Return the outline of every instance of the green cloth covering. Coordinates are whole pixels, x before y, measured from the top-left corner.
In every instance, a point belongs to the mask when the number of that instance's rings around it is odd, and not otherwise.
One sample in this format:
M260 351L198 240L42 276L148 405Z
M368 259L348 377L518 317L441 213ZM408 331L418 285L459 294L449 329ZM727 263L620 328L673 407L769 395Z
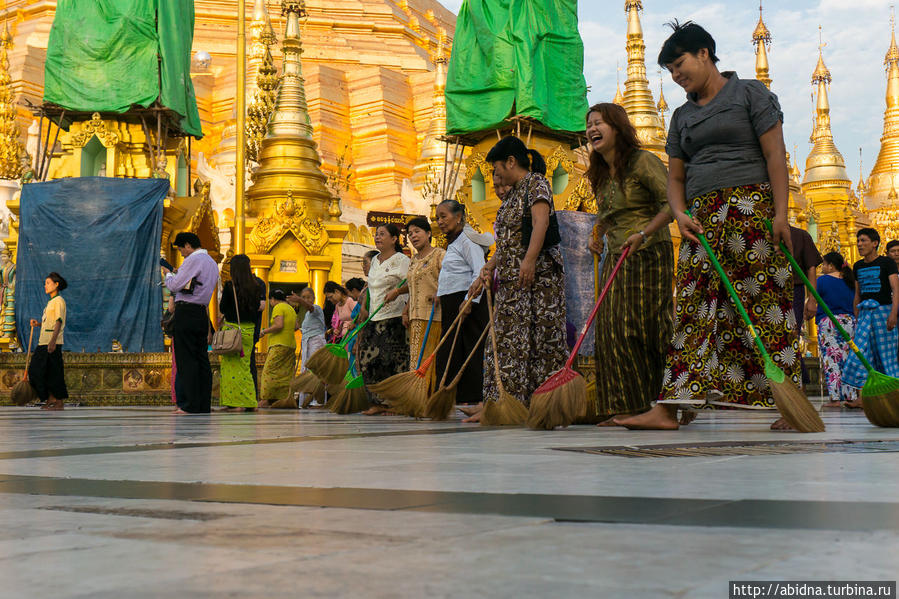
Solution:
M59 0L49 38L45 69L44 100L74 111L126 112L133 104L148 108L158 97L162 105L181 115L181 129L197 138L203 135L190 74L190 66L194 19L193 0Z
M551 129L566 131L583 131L587 108L586 85L583 73L583 44L578 31L577 0L465 0L458 15L446 87L447 133L453 135L496 128L508 117L514 115L532 117Z

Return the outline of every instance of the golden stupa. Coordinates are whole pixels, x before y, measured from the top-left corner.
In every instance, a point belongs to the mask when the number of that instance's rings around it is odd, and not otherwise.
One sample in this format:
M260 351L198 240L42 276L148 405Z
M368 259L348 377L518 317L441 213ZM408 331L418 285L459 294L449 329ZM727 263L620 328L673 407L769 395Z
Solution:
M627 14L627 76L621 105L625 108L632 123L637 131L638 138L644 148L655 153L667 164L668 158L665 152L666 129L653 98L646 72L645 47L641 22L639 14L642 9L642 0L626 0L624 9Z

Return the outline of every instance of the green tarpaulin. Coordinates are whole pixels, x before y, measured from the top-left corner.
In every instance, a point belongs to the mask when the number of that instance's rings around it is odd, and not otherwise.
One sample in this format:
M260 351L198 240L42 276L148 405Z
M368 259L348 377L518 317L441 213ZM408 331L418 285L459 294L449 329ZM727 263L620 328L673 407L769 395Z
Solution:
M133 105L150 106L158 97L162 105L181 115L181 130L200 138L202 131L190 75L190 66L194 19L193 0L59 0L50 34L45 69L44 100L74 111L125 112Z
M578 31L577 0L465 0L458 15L446 89L447 117L447 133L456 135L495 128L511 115L533 117L551 129L566 131L583 131L587 105L585 80L583 74L583 44Z

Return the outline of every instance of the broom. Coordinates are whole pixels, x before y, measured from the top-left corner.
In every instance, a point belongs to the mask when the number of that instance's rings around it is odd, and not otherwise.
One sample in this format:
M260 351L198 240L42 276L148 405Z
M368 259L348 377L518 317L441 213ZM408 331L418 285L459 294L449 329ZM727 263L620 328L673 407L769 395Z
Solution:
M307 369L312 371L324 381L329 384L339 384L342 380L349 367L349 356L346 346L371 319L382 309L386 302L382 301L380 305L358 326L352 331L338 344L328 344L314 353L307 362ZM400 288L407 282L404 278L395 288Z
M598 312L599 308L630 251L630 245L623 251L602 290L563 368L555 372L535 390L531 397L529 413L527 423L530 428L550 430L558 426L568 426L577 419L586 417L588 411L586 382L583 376L572 368L581 346Z
M32 324L29 336L28 352L26 355L25 367L23 377L11 390L11 400L13 404L20 407L32 402L38 397L34 388L30 383L28 379L28 369L30 361L34 327Z
M493 326L494 320L494 311L492 289L488 284L487 291L487 296L490 325L490 333L494 362L494 375L499 397L496 401L485 400L480 416L480 424L484 426L505 425L523 425L528 418L528 410L520 401L505 390L501 378L495 331Z
M434 420L446 420L455 405L456 395L456 388L462 377L468 364L477 352L479 347L490 329L492 331L492 321L486 327L452 381L446 385L447 375L449 368L445 370L439 388L427 398L424 408L424 415ZM453 346L455 346L455 341L461 326L456 329Z
M435 361L437 352L448 338L454 327L461 326L461 320L468 305L472 302L474 298L468 298L460 308L456 317L443 335L435 349L427 359L422 362L425 345L429 331L427 331L420 352L418 365L417 369L391 376L378 383L371 385L370 389L388 402L392 411L414 417L420 417L424 412L424 407L429 395L430 373Z
M864 412L869 421L877 426L886 427L899 427L899 379L877 371L873 367L856 345L847 331L843 328L783 243L781 242L780 247L782 252L786 255L794 270L798 274L809 291L813 296L868 372L868 376L862 390L862 399ZM764 224L771 230L771 223L766 219Z
M337 392L331 402L330 411L334 413L342 415L361 412L369 408L370 404L368 394L362 383L362 376L354 374L355 364L353 364L347 374L348 380L341 390Z
M786 375L771 359L735 290L726 275L704 235L699 233L698 238L748 329L764 363L764 371L770 385L777 409L785 420L795 429L800 432L822 432L826 429L819 415L802 391L786 379ZM687 209L686 214L693 219L691 212Z

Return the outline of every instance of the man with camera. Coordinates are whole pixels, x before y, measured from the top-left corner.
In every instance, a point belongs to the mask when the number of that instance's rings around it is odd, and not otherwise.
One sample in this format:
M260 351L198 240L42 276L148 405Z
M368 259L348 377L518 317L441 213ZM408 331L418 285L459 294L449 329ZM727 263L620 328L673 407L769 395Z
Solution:
M174 273L172 266L163 260L160 261L165 277L165 285L175 296L175 309L172 324L177 379L175 391L177 407L175 414L209 413L211 408L212 374L207 351L210 324L208 305L215 291L219 275L217 264L201 246L200 238L194 233L182 232L177 234L173 243L184 259L180 268Z

